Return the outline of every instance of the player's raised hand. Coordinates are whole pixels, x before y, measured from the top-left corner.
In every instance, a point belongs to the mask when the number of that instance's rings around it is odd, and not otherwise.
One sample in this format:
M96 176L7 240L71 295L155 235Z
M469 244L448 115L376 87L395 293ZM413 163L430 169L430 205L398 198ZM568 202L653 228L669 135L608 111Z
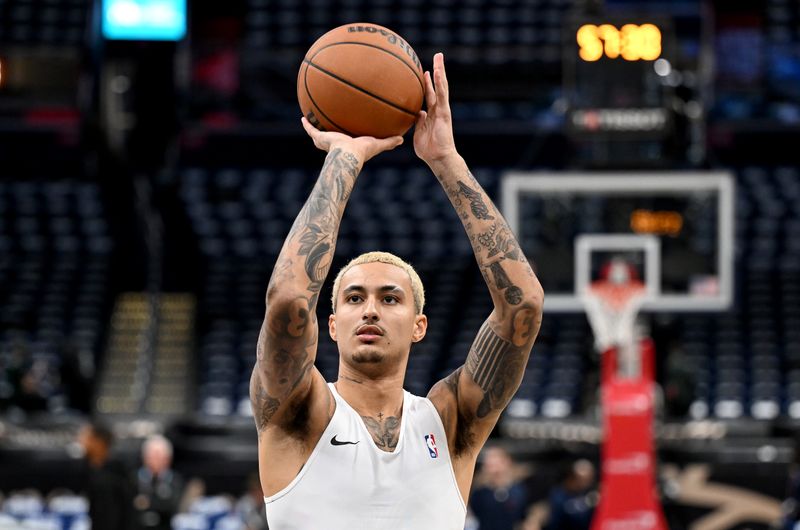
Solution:
M445 70L443 53L436 53L433 60L433 79L430 72L425 71L425 98L427 111L421 111L417 119L414 134L414 142L415 154L430 166L443 161L449 156L457 154L454 141L451 112L449 102L449 88Z
M341 148L354 154L362 165L371 158L384 151L391 150L402 144L404 139L400 136L396 136L383 139L366 136L354 138L342 133L329 131L321 131L313 126L304 116L301 123L316 147L324 151L329 152L337 148Z

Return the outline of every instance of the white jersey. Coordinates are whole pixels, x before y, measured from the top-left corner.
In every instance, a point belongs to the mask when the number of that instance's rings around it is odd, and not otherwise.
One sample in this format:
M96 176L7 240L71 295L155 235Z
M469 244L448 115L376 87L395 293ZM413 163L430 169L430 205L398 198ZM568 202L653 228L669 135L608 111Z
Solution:
M270 530L464 530L466 508L457 485L440 416L430 400L404 392L400 432L394 452L384 452L376 446L361 417L337 392L333 384L328 383L337 404L333 417L304 466L291 483L273 496L265 498L267 518Z

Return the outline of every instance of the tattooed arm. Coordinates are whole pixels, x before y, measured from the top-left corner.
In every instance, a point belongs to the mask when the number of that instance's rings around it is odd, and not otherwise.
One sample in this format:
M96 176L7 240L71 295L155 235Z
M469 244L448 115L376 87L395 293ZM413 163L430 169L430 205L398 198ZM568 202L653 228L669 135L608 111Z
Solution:
M303 126L318 148L329 152L316 184L288 234L274 268L267 290L265 316L257 346L257 360L250 386L250 392L255 420L259 435L269 426L298 420L287 413L290 403L302 400L310 391L318 334L316 307L320 290L329 270L344 209L363 163L384 150L391 149L403 142L397 137L380 140L368 137L352 138L342 134L317 130L303 117Z
M476 180L455 148L448 97L448 88L442 54L434 56L434 87L429 73L425 72L427 113L423 112L418 120L414 140L416 152L431 168L457 211L472 245L477 263L489 289L495 308L480 329L463 366L433 388L429 396L437 406L450 433L455 435L450 442L457 453L482 446L503 410L519 386L534 341L541 323L543 292L540 284L503 217Z

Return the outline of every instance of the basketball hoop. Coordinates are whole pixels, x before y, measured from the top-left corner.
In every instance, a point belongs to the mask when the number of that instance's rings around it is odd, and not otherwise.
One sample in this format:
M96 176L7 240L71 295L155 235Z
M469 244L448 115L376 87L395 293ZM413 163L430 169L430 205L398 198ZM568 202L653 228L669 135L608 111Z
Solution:
M622 349L632 349L636 342L635 331L635 320L640 308L646 299L647 292L644 284L640 281L631 279L620 283L605 279L596 281L588 286L582 296L582 300L595 337L595 343L598 350L603 352L613 347L618 347Z

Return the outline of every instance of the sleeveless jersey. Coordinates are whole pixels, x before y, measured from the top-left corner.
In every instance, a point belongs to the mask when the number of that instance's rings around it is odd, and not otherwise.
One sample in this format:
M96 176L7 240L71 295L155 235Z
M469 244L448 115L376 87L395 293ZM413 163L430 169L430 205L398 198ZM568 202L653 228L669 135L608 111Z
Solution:
M271 530L464 530L466 508L457 485L440 416L430 400L404 392L400 432L394 453L384 452L376 446L361 417L337 392L333 384L327 383L337 403L332 419L302 469L287 487L265 500L268 523Z

